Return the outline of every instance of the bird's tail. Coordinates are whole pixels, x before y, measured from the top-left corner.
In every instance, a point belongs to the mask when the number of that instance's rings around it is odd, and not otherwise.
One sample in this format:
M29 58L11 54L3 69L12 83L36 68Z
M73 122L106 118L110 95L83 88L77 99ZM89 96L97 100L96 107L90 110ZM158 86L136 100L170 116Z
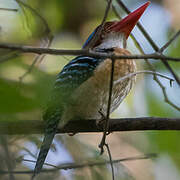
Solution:
M33 174L31 179L33 180L35 176L39 173L40 173L41 170L45 161L47 155L51 145L54 137L56 133L57 132L52 132L48 134L45 134L45 136L43 140L43 142L41 146L37 161L35 166Z
M60 116L59 113L54 114L56 115L49 117L51 118L47 118L46 122L45 133L42 145L41 146L40 150L36 163L33 174L31 180L33 180L37 174L41 171L47 155L51 145L54 137L56 133L58 127L59 119ZM46 117L45 118L46 120Z

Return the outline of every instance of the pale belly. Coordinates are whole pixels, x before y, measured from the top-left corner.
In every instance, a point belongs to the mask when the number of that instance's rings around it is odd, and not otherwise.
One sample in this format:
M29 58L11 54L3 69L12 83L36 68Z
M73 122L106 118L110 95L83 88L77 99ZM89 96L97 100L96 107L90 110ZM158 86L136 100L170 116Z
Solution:
M109 95L110 78L111 72L111 60L107 59L98 66L94 72L94 75L85 82L79 87L75 90L71 97L70 104L68 104L63 113L61 120L61 124L63 124L70 120L76 119L98 119L102 118L102 114L106 117ZM113 85L111 104L110 112L113 112L120 104L130 91L135 80L135 76L124 80L117 84ZM116 60L115 64L114 73L114 81L115 81L124 76L128 74L136 71L136 66L134 60ZM129 52L123 49L125 55L129 54Z

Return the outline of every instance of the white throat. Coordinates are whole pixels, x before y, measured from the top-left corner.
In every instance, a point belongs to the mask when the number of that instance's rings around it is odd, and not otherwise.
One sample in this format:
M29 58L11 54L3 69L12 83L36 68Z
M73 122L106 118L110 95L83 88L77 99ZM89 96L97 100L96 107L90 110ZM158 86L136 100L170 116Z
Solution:
M118 48L126 48L126 41L123 34L117 33L111 33L107 35L108 36L104 38L102 42L99 46L95 47L95 49L103 49Z

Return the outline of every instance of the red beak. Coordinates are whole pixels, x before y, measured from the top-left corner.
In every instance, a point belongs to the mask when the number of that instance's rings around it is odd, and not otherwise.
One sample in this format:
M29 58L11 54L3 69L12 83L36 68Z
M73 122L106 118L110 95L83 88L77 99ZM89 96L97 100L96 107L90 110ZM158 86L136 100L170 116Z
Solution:
M149 1L134 11L130 13L130 14L120 21L114 22L109 28L110 31L121 32L125 34L126 39L127 39L131 32L134 27L138 21L140 17L141 17L145 10L148 6L150 3Z

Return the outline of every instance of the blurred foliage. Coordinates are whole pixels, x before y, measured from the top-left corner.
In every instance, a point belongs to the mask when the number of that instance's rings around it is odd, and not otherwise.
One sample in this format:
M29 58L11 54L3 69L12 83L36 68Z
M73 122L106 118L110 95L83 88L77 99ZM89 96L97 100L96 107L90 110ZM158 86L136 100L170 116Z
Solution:
M14 52L4 51L0 50L0 120L30 120L41 119L42 112L45 108L53 87L55 76L72 57L66 56L54 56L46 55L42 62L35 66L32 71L21 82L19 79L29 68L35 56L31 54L19 54L14 56ZM46 0L41 1L33 0L24 1L36 10L47 22L51 31L54 36L52 47L70 48L80 48L82 43L97 24L101 21L106 5L105 1L101 0L75 0L54 0L50 1ZM166 131L162 132L158 131L142 133L140 135L128 133L122 135L114 134L109 137L113 158L118 158L140 153L157 152L160 157L166 155L167 159L171 159L175 168L180 172L180 160L178 157L180 148L179 141L179 132ZM18 12L14 12L0 11L0 42L12 42L32 45L37 46L41 45L46 36L45 27L41 19L29 9L22 6L20 8L17 3L12 0L8 2L4 0L0 0L2 6L18 8ZM142 91L140 92L136 86L134 91L120 107L120 110L115 113L114 116L145 116L179 117L180 113L164 102L162 92L156 83L150 78L139 78L137 83ZM61 164L62 161L54 162L57 159L61 160L61 157L72 162L92 162L100 160L108 159L107 154L103 156L99 156L99 151L97 147L101 136L95 135L70 137L66 135L57 136L55 143L51 146L56 158L50 153L50 164ZM31 163L23 162L22 158L29 158L33 159L36 156L41 143L41 137L32 135L30 136L3 136L0 140L0 159L1 161L0 170L6 170L7 164L7 151L4 150L4 142L8 143L10 157L9 161L12 161L12 170L30 170L35 166ZM73 179L77 180L86 179L111 179L111 169L108 164L107 166L96 166L92 168L87 167L82 169L71 170L67 171L58 171L51 173L43 173L39 175L37 179ZM122 166L119 164L115 164L115 173L116 179L142 179L158 179L153 168L158 161L150 161L134 162L134 166L129 163ZM175 41L166 53L175 57L179 57L180 40ZM179 91L178 87L174 86L175 91L170 93L170 99L175 96L176 102L180 102ZM154 64L158 70L168 73L161 63L156 62ZM29 175L15 175L16 179L29 179ZM179 64L175 63L171 63L174 69L179 73ZM0 174L0 179L9 179L8 175L4 176ZM114 18L111 12L109 17ZM129 4L135 4L132 0ZM56 145L60 143L60 148ZM144 168L146 162L147 169ZM163 1L154 1L158 3ZM143 3L139 0L138 3ZM169 38L169 33L166 37Z

